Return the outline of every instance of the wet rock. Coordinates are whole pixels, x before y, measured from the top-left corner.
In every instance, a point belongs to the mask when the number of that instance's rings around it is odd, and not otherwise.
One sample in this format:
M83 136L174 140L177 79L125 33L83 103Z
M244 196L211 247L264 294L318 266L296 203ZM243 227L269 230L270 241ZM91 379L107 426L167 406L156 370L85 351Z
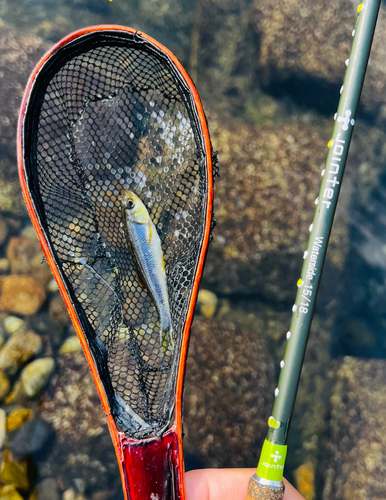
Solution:
M51 439L54 432L52 425L41 418L39 418L26 422L11 440L11 450L15 458L23 458L29 455L32 455L42 450L50 439Z
M27 216L27 211L26 206L22 195L19 182L17 179L11 180L2 179L6 172L14 171L16 174L16 162L1 161L1 156L0 158L0 212L14 215L15 216ZM3 128L0 124L0 130Z
M315 497L315 470L312 464L307 463L303 464L296 469L294 473L295 479L295 485L299 492L303 495L306 500L313 500Z
M16 408L10 412L7 418L7 431L11 432L19 428L24 425L24 423L32 419L34 414L32 410L28 408Z
M23 500L23 498L16 489L14 485L9 485L5 486L1 486L0 489L0 500Z
M8 272L10 267L8 259L4 258L1 258L0 261L0 273L4 273Z
M5 241L7 237L8 233L8 230L7 225L3 217L0 216L0 245L2 245Z
M44 286L52 279L52 275L48 263L43 260L44 255L40 243L36 238L32 239L27 237L12 237L7 247L7 255L10 265L12 274L27 274L35 279L40 284Z
M208 290L201 289L198 294L197 305L199 310L204 317L209 318L213 317L216 311L218 300L216 295L212 292Z
M80 352L82 351L82 347L79 339L78 336L69 336L71 337L67 338L63 344L60 349L60 354L64 354L76 352Z
M248 467L257 463L259 451L267 430L267 422L273 401L274 379L274 365L262 331L249 331L230 323L196 317L192 330L189 356L187 362L184 401L184 448L189 455L201 458L206 467Z
M298 1L294 0L286 1L279 10L268 0L254 0L253 22L260 39L260 47L259 62L265 78L265 85L282 83L296 79L298 83L304 81L308 84L308 91L312 93L312 85L317 92L318 85L334 84L341 85L346 69L344 62L349 57L353 31L357 15L356 8L358 4L348 0L337 2L302 0ZM369 66L366 78L366 88L362 95L361 104L371 111L375 111L381 102L385 103L386 73L384 62L386 55L386 8L382 4L375 34Z
M312 219L326 153L326 142L313 127L296 123L277 127L251 127L222 123L214 114L208 114L214 148L220 150L219 159L221 167L220 177L216 182L216 192L214 209L217 225L213 234L214 238L208 253L202 284L219 294L257 294L271 300L293 300L295 284L297 280L309 234L308 228ZM346 224L337 216L329 246L329 254L324 272L332 282L337 279L337 271L342 268L347 250L348 234ZM344 210L343 198L339 209Z
M31 224L23 228L21 235L22 236L29 239L33 239L37 240L38 239L37 234L33 225Z
M25 325L25 321L20 318L13 316L9 316L4 319L4 328L7 333L12 335L14 333L20 328L24 326Z
M34 279L29 276L23 275L11 275L0 278L0 310L27 316L35 314L39 309L45 300L46 296L44 290Z
M368 499L379 500L386 498L385 467L386 427L386 395L385 391L386 379L386 361L378 359L367 360L347 357L336 362L335 383L331 399L331 417L329 437L327 445L328 458L321 468L324 472L324 489L322 498L326 500L333 498L337 500L364 500Z
M3 457L0 470L0 478L2 483L6 485L12 485L19 489L24 490L28 490L30 486L30 473L27 461L14 458L12 454L9 450L4 450Z
M41 500L60 500L60 497L57 484L56 481L52 478L46 478L40 483L39 484L37 488L38 492L38 499Z
M5 403L8 405L14 404L18 404L22 405L25 404L26 400L28 399L24 391L23 385L22 384L20 380L17 380L14 385L12 390L9 395L5 398Z
M55 367L55 363L53 358L40 358L33 361L26 366L23 370L21 374L21 380L25 394L31 398L35 397L45 386L50 378L53 372Z
M54 348L58 347L62 344L65 333L65 326L57 321L53 321L46 312L41 312L30 318L29 323L32 328L41 335L49 338L51 344Z
M3 25L0 28L0 84L2 91L0 98L0 115L2 119L0 123L0 145L2 149L10 158L14 159L15 155L14 139L16 135L16 128L20 104L24 89L26 83L30 73L39 59L47 49L47 45L40 39L26 33L22 33ZM16 164L13 164L11 174L16 172ZM20 186L19 188L19 194L21 197Z
M59 289L57 283L55 279L51 279L49 283L47 285L47 291L53 293L58 291Z
M0 409L0 450L2 450L5 444L7 432L6 425L6 413L4 409Z
M0 401L2 401L9 392L10 388L10 383L8 378L3 371L0 370Z
M12 375L32 357L40 352L42 345L40 337L30 330L23 332L15 332L0 350L0 370L3 370L7 374Z
M59 293L56 297L51 300L49 307L49 313L52 320L64 325L68 325L71 321L67 308L61 295Z
M90 495L96 490L110 490L114 492L120 490L119 470L116 461L115 454L108 431L104 414L96 388L83 353L75 353L70 356L62 356L57 359L56 371L46 392L45 399L42 406L42 417L51 423L56 431L56 444L45 461L38 463L40 473L42 477L55 477L63 490L73 487L70 478L79 478L85 480ZM112 483L116 485L116 489L111 488Z

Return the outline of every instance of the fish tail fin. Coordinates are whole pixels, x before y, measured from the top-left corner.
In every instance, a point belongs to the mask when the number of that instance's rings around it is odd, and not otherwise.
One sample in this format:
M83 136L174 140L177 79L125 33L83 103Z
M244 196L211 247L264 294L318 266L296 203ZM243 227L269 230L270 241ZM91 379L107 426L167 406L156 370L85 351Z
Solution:
M170 319L167 320L169 321L161 322L160 339L162 353L164 353L169 350L173 351L175 343L174 337L173 330Z

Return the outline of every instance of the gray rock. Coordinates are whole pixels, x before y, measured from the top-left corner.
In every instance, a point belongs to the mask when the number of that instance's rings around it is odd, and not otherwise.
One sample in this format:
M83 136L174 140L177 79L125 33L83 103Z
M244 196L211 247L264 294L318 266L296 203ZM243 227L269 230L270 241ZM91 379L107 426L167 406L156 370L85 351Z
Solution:
M60 497L56 481L52 478L45 478L42 482L38 484L37 488L38 492L38 500L60 500Z
M354 499L363 500L369 499L380 500L386 498L385 467L386 429L386 394L385 390L386 382L386 360L374 359L367 360L347 357L336 362L335 383L331 399L331 417L329 437L327 447L329 454L328 458L321 468L325 481L322 499L327 500L350 500Z
M54 433L54 430L51 424L40 418L35 419L27 422L17 431L16 431L11 440L11 450L15 458L21 458L35 454L41 451L52 437Z
M6 153L9 158L15 159L15 147L14 143L16 135L16 128L20 104L24 89L26 83L30 73L39 59L47 49L47 45L40 39L25 33L21 33L4 25L0 27L0 85L2 89L0 100L0 115L2 118L0 124L0 145L2 149L2 154ZM13 162L10 169L4 172L9 176L16 173L16 163ZM19 197L21 198L20 186L19 188ZM0 200L1 198L1 184L0 186Z

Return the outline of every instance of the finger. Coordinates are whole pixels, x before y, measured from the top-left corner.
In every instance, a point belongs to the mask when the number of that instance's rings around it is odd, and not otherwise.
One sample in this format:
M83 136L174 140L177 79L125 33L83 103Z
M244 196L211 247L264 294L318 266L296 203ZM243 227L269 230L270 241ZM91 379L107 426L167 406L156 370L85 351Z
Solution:
M186 474L186 484L187 500L245 500L249 478L254 474L256 469L205 469L191 471ZM285 491L284 500L304 500L303 496L287 481L285 480Z

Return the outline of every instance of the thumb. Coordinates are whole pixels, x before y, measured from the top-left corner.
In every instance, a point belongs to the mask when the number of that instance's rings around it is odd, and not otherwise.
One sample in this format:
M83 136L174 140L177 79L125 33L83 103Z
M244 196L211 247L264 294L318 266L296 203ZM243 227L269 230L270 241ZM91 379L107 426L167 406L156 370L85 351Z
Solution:
M186 474L186 488L187 500L245 500L249 478L255 473L256 469L205 469L191 471ZM285 480L285 491L284 500L304 500L303 496Z

